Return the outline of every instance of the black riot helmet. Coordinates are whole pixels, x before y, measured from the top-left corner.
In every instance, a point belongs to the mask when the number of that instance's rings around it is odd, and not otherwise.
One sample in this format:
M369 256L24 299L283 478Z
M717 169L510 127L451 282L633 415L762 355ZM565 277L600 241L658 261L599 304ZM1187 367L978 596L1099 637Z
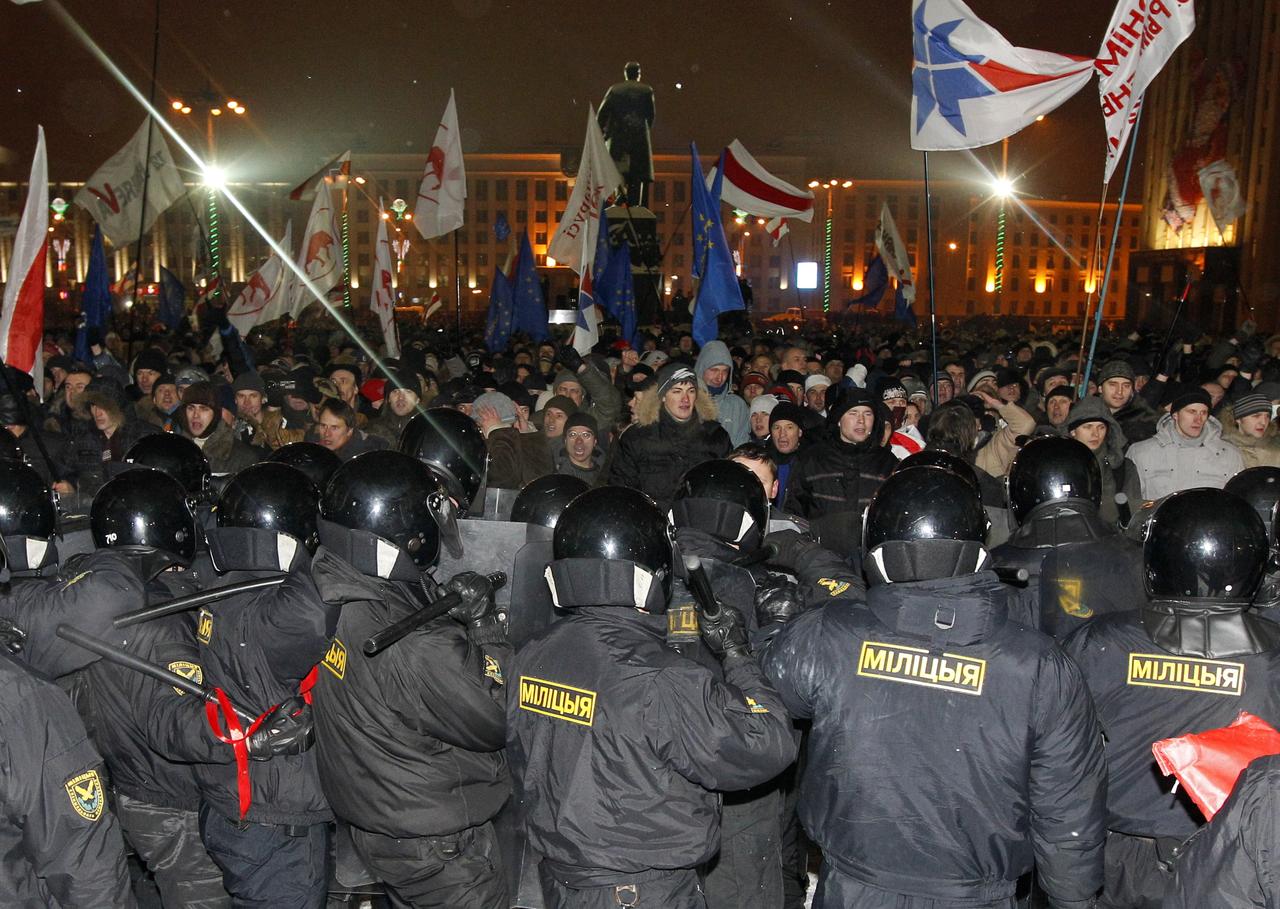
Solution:
M177 479L155 468L141 467L121 473L103 485L93 499L90 511L90 528L95 545L101 548L131 548L152 550L170 563L189 564L196 551L196 522L187 500L186 490Z
M1250 504L1237 496L1216 489L1198 488L1176 493L1162 502L1152 516L1143 545L1144 574L1146 591L1153 599L1205 599L1243 603L1250 602L1260 583L1268 558L1268 540L1262 520Z
M460 514L464 515L486 479L488 453L484 437L470 417L450 408L436 408L414 415L404 427L397 446L398 451L411 455L429 466L440 479L448 493L455 501Z
M205 491L211 479L211 469L207 459L198 445L189 438L168 432L160 432L145 436L133 444L127 452L124 459L126 463L158 469L179 481L188 494L196 495Z
M1269 537L1273 529L1273 517L1277 502L1280 501L1280 468L1269 466L1258 466L1242 470L1226 482L1224 491L1240 497L1251 505L1262 519Z
M593 489L575 498L559 517L553 537L553 560L546 573L556 604L563 607L594 606L624 606L644 609L651 613L664 613L670 597L674 554L674 530L657 504L650 497L629 488L607 486Z
M287 571L314 550L318 542L316 516L320 491L303 472L290 466L267 461L245 468L230 478L222 490L215 508L216 528L208 533L209 548L215 566L219 571L264 569Z
M323 490L334 472L341 466L342 460L332 451L316 443L302 441L284 445L270 454L265 460L285 464L303 472L319 490Z
M724 459L704 462L689 469L680 479L675 491L670 516L676 528L691 527L746 549L758 549L768 528L769 512L768 497L760 480L749 468L735 461Z
M510 521L534 525L553 530L567 505L574 499L591 488L587 482L578 477L560 474L550 474L532 481L521 490L513 503Z
M976 491L980 491L979 481L973 466L962 458L941 449L926 448L899 461L895 467L894 473L914 467L935 466L952 471L970 483Z
M435 475L425 464L400 452L381 450L366 453L345 463L335 472L320 499L318 528L320 541L363 574L395 580L418 581L422 572L436 565L443 542L455 557L462 557L461 547L452 503Z
M1074 439L1046 437L1034 439L1021 448L1014 459L1008 475L1007 490L1010 512L1019 525L1025 522L1033 509L1047 502L1071 499L1091 502L1096 506L1101 503L1102 483L1100 468L1093 453L1082 443Z
M57 529L57 519L54 496L49 486L34 468L18 460L4 459L0 461L0 537L9 555L9 568L14 571L34 571L57 563L58 556L54 540Z
M871 583L922 581L973 574L989 564L989 556L984 547L988 524L977 490L961 475L937 466L923 466L895 472L881 484L865 513L863 523L864 568Z

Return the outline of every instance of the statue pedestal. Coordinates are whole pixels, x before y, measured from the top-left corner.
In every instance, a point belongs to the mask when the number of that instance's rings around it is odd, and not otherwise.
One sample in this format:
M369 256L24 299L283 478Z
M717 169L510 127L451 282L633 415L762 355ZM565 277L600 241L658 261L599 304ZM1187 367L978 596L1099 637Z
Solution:
M617 246L624 238L629 244L638 323L642 325L660 322L662 308L661 279L661 245L658 237L656 215L647 208L614 206L606 211L611 246Z

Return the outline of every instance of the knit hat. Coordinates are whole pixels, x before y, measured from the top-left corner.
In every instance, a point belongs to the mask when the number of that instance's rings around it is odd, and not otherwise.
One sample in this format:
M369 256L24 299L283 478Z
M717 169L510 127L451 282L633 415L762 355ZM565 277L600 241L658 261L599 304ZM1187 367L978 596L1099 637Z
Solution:
M1075 388L1069 385L1056 387L1047 393L1044 399L1046 406L1048 401L1056 397L1064 397L1070 399L1074 399L1076 394Z
M1212 408L1212 399L1208 392L1198 386L1188 386L1178 392L1172 399L1170 405L1170 415L1188 406L1202 404L1208 408Z
M902 376L901 383L907 393L908 399L922 396L928 398L928 392L921 380L913 376Z
M852 381L854 385L860 388L865 387L865 383L868 373L867 367L861 363L856 363L848 373L848 378Z
M1271 401L1262 395L1255 392L1248 392L1237 397L1232 404L1232 415L1237 419L1260 413L1271 413Z
M969 381L966 391L972 392L978 384L987 379L994 381L996 380L996 374L994 370L984 369L976 372Z
M285 395L291 395L312 404L317 404L322 400L322 396L315 386L316 373L311 367L301 366L294 369L287 374L278 383L281 392Z
M831 385L831 379L821 372L807 376L804 382L804 391L807 393L814 388L819 387L825 387Z
M676 362L665 364L657 373L658 393L660 397L666 394L674 385L684 383L696 385L696 378L692 369L686 364Z
M188 386L183 390L181 400L184 407L190 405L201 405L215 411L220 407L212 384L208 382L197 382Z
M563 395L552 395L546 402L541 409L542 410L553 407L560 410L570 417L578 412L578 407L572 399Z
M1018 384L1022 382L1022 375L1020 371L1009 367L999 369L995 374L995 380L997 387L1002 387L1008 385Z
M742 377L741 386L743 392L748 385L758 385L763 389L767 389L771 382L769 377L757 371L749 371Z
M1112 378L1122 378L1131 381L1136 380L1133 368L1127 360L1119 359L1112 359L1103 364L1099 372L1097 381L1099 385Z
M767 394L762 394L755 397L752 401L749 408L749 414L753 415L757 413L761 413L770 414L775 407L779 404L779 400L775 395Z
M781 401L770 412L769 426L771 433L775 423L782 421L790 421L798 427L803 428L805 420L805 410L798 405L785 401Z
M147 348L139 353L134 362L134 375L138 370L145 369L163 373L167 371L168 367L167 360L163 352L154 348Z
M515 404L510 397L500 392L494 391L484 393L476 397L472 403L473 407L473 413L487 407L495 410L498 416L499 421L505 424L514 423L517 417Z
M360 387L359 391L360 395L369 401L375 403L382 400L385 396L385 388L387 384L386 380L382 378L369 378Z
M906 400L908 396L906 388L901 383L894 379L887 379L880 385L880 397L882 401L886 401L896 399Z
M1103 401L1096 397L1087 397L1075 402L1071 407L1066 422L1067 431L1073 430L1079 426L1091 422L1105 422L1110 429L1109 410Z
M595 435L599 435L598 423L592 415L584 411L580 411L569 416L564 427L564 433L566 434L575 427L581 427L587 429Z
M847 412L855 407L864 406L874 410L877 402L874 396L868 390L857 388L849 389L844 387L839 393L828 397L827 420L830 425L836 425Z
M265 384L259 373L253 370L248 370L237 376L231 386L233 392L246 391L244 390L254 391L265 394L266 390Z
M581 382L576 374L567 370L560 370L555 376L554 380L551 387L555 389L565 382L571 382L581 386Z
M783 370L779 372L776 380L778 384L791 384L804 385L806 377L796 370Z

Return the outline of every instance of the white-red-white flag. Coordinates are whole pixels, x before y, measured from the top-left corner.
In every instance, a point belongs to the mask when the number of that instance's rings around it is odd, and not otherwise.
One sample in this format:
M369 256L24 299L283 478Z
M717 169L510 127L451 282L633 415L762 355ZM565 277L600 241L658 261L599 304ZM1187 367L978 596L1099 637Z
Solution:
M266 262L251 275L239 294L228 309L227 317L243 337L256 325L269 322L290 314L290 296L289 290L293 273L288 267L285 259L273 250ZM287 257L291 255L292 239L292 225L290 221L280 244Z
M149 117L124 147L99 167L72 199L75 203L89 212L101 227L104 235L118 246L133 242L149 229L159 215L185 194L186 189L160 127ZM148 159L148 124L151 124L150 155ZM143 208L144 182L146 201L145 214Z
M563 217L548 247L547 254L560 264L569 266L581 275L585 264L594 256L602 204L623 184L622 177L608 151L593 108L589 106L586 134L578 171Z
M394 312L393 270L391 251L387 230L387 220L379 205L379 222L371 283L370 308L378 318L382 330L387 356L391 358L398 358L400 354Z
M463 226L466 192L466 174L454 94L451 88L449 101L434 138L418 193L413 220L424 240L438 237Z
M1110 181L1138 114L1144 93L1175 50L1195 29L1194 0L1119 0L1094 64L1099 74L1099 91L1107 137L1107 155L1104 182Z
M297 261L298 266L307 276L315 292L295 276L291 283L289 313L294 316L316 299L315 294L325 295L343 279L343 253L337 209L334 204L328 178L322 178L318 183L314 202L302 240Z
M772 244L774 247L778 246L784 236L790 232L788 218L776 217L766 223L765 229L772 239Z
M756 161L739 140L735 139L724 150L724 179L722 184L721 201L733 208L763 218L792 218L811 223L814 213L814 195L811 191L798 188L772 175ZM711 189L715 176L715 167L707 176L707 188Z
M43 389L43 365L40 357L44 322L44 300L49 211L47 158L43 128L38 126L38 138L29 179L27 199L15 238L0 310L0 356L8 365L31 374L37 389Z

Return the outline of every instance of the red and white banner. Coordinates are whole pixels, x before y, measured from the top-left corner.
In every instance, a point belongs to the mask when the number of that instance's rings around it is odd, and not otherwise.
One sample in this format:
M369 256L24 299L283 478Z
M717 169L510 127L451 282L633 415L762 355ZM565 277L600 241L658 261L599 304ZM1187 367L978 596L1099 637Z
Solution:
M562 219L550 241L547 252L556 262L570 267L581 275L590 264L594 256L600 219L600 207L624 182L608 151L593 108L589 106L586 135L575 182Z
M382 330L387 356L391 358L398 358L400 354L394 314L394 301L392 256L387 230L387 220L383 215L380 204L379 221L371 285L370 308L378 318Z
M1177 48L1195 29L1194 0L1119 0L1094 64L1099 74L1099 90L1107 137L1107 157L1104 182L1110 181L1137 117L1143 94Z
M429 153L414 212L414 223L425 240L439 237L462 226L464 222L464 209L467 192L464 159L453 89Z
M882 207L881 218L875 233L875 244L890 276L896 279L908 303L915 301L916 291L908 248L903 242L887 202Z
M40 352L44 321L44 301L49 212L47 159L43 128L38 126L38 138L31 169L26 202L15 238L0 310L0 357L10 366L31 374L37 390L43 389L43 368Z
M104 163L86 182L73 199L76 204L88 211L101 227L104 235L115 245L121 246L135 241L152 226L157 217L185 194L186 189L159 126L149 117L124 147ZM149 165L147 125L152 125ZM146 213L141 207L146 182Z
M784 236L790 232L788 218L776 217L766 223L765 229L772 239L772 244L774 247L778 246Z
M1226 160L1217 160L1200 169L1198 173L1199 182L1210 212L1219 231L1225 231L1227 226L1239 220L1245 213L1246 209L1234 168Z
M345 186L345 182L350 173L350 150L332 159L290 191L289 198L293 201L308 201L314 198L315 187L321 179L328 178L330 185Z
M733 208L764 218L792 218L811 223L814 213L814 193L797 188L774 176L762 167L736 138L724 150L724 177L720 200ZM707 188L711 189L715 175L715 167L707 177Z
M912 148L919 150L946 150L975 148L997 142L1015 133L1051 111L1082 89L1093 75L1094 59L1014 47L995 29L977 17L962 0L913 0Z
M316 195L299 251L297 263L314 287L315 292L295 276L289 283L291 287L289 311L294 316L316 299L315 294L325 295L343 279L343 254L337 210L333 202L329 178L321 178L316 189Z
M283 258L273 251L267 261L251 275L232 305L228 308L227 317L243 337L256 325L268 322L290 314L290 300L289 287L294 276ZM289 223L280 245L287 255L291 254L293 224Z

